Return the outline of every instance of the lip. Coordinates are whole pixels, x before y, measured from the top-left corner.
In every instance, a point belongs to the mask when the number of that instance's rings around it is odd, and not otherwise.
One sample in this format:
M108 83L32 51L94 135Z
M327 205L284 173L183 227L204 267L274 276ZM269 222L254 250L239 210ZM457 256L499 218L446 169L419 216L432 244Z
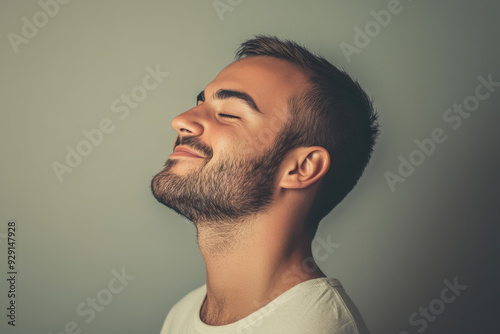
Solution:
M175 146L174 152L169 156L172 157L178 157L182 156L187 157L198 158L205 159L205 157L199 155L192 150L191 151L188 147L181 145L176 147Z

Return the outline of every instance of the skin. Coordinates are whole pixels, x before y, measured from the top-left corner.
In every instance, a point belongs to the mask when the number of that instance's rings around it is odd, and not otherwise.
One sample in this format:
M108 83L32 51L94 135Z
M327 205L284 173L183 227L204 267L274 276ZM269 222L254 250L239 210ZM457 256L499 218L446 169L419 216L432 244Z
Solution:
M321 180L329 168L330 160L328 152L322 147L313 146L294 149L289 151L280 165L274 188L273 200L266 210L250 217L246 217L234 224L237 236L220 232L214 222L207 224L199 221L196 225L198 232L198 244L206 265L207 294L200 312L200 319L208 325L225 325L241 319L256 311L290 288L304 281L326 276L314 262L311 249L312 239L302 232L306 216ZM258 156L272 146L278 132L290 115L287 102L291 97L307 88L307 78L299 69L286 61L264 56L256 56L239 60L224 68L205 89L205 100L193 108L175 117L171 124L180 136L194 136L213 150L213 156L206 166L233 154L242 159ZM169 158L179 160L171 169L172 174L184 175L203 166L204 159L174 154ZM242 100L236 98L224 99L213 99L212 94L221 88L245 92L253 98L261 113L256 112ZM221 113L241 117L237 119L221 117Z

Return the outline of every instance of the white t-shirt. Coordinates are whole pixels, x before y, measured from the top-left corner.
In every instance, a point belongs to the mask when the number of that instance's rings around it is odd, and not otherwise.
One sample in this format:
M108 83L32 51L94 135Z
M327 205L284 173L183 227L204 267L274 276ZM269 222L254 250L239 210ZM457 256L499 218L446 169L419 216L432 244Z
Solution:
M296 285L283 293L263 307L244 318L230 324L219 326L208 325L201 321L199 314L201 307L206 295L206 284L192 291L173 306L167 316L160 334L282 334L365 334L369 333L358 310L337 279L324 277L305 281Z

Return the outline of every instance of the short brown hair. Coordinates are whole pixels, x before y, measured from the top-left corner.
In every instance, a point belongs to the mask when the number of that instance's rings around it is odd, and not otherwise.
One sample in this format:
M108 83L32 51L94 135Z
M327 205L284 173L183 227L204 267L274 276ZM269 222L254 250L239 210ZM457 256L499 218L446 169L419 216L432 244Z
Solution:
M319 223L354 187L363 173L372 153L376 138L379 134L379 127L376 114L371 100L359 84L344 71L337 68L321 56L313 54L304 47L290 40L281 40L275 37L259 35L242 43L236 54L237 59L256 56L269 56L287 61L295 65L305 73L309 80L309 89L289 100L289 107L291 115L277 136L275 146L286 151L299 147L318 146L324 147L329 153L331 161L330 168L321 183L308 216L306 231L314 236Z

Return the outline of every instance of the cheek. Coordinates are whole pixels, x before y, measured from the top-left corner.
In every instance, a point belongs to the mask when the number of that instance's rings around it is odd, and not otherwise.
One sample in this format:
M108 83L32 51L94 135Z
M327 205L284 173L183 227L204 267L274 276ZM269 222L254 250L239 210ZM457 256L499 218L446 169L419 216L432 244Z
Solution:
M259 124L251 128L246 127L228 126L219 127L216 132L213 133L211 143L214 151L214 155L217 155L217 152L221 152L221 155L230 156L235 156L241 158L247 158L259 156L274 144L279 128L275 127L267 126L263 124Z
M276 131L269 127L265 127L258 130L254 138L256 139L254 139L258 144L258 145L264 148L268 148L272 145L274 144L275 139L277 135L277 131Z
M258 123L254 129L252 129L252 140L255 144L254 145L261 148L261 151L271 148L274 144L282 128L283 124L283 120L274 114L273 116L262 121Z
M250 143L248 131L243 129L244 128L231 125L219 127L212 133L210 139L211 145L214 152L214 157L218 159L220 155L224 157L245 156L249 151L249 143Z
M219 148L220 155L226 157L233 157L239 159L246 159L254 157L260 155L263 151L264 147L263 143L256 140L251 136L246 136L240 134L227 141L221 142Z
M223 127L219 127L211 134L210 139L211 146L214 152L214 156L218 155L222 152L226 152L231 150L235 143L239 140L239 136L235 130L230 128L226 126L221 126Z

